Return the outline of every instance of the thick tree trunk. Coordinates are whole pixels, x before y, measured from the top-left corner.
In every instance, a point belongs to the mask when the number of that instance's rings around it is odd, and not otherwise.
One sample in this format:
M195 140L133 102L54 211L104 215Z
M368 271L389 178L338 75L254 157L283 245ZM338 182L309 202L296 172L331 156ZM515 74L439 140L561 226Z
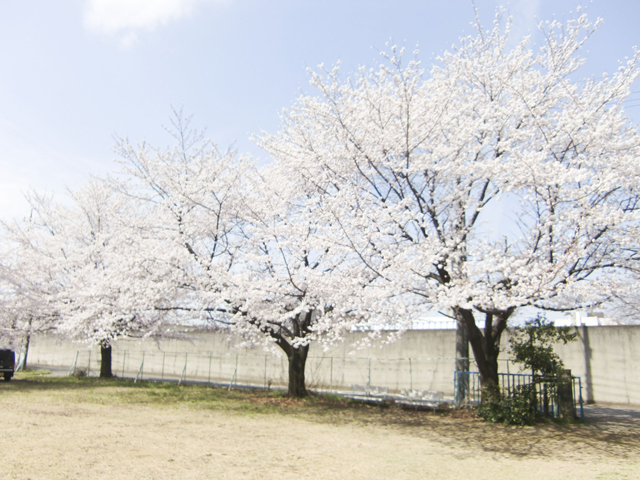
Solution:
M484 392L496 392L499 387L498 366L498 358L500 351L500 344L501 336L507 325L508 319L515 310L515 308L510 308L503 311L489 311L485 312L485 326L484 333L477 327L473 313L470 309L464 309L457 309L467 328L469 339L479 371L480 383L483 390L483 402L485 399Z
M281 337L276 342L286 354L288 359L288 369L289 373L288 386L288 396L296 398L302 398L308 396L305 381L305 371L307 355L308 355L309 345L295 347Z
M113 378L112 369L112 348L110 344L101 344L101 357L100 378Z
M309 346L308 345L295 348L291 348L290 353L288 353L289 371L288 390L288 394L290 397L299 398L305 397L309 394L306 389L305 378L305 372L306 362Z
M305 383L305 369L309 346L310 345L296 346L280 332L272 333L276 341L276 344L287 354L289 370L288 389L288 396L296 398L300 398L308 396ZM296 315L292 322L291 329L285 329L293 339L303 339L309 331L309 327L313 319L314 312L311 310Z
M457 406L462 405L467 397L468 391L469 378L468 374L463 372L469 372L469 343L466 325L461 315L456 314L456 319L457 323L456 328L455 349L455 369L456 375L455 402Z

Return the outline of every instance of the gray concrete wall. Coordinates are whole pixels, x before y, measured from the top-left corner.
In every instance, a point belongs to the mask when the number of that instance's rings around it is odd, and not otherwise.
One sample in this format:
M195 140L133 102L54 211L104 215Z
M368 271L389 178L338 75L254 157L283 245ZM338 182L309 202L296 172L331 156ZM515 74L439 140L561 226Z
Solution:
M326 350L320 345L312 345L307 362L306 374L308 387L349 391L351 384L366 384L389 387L392 392L407 388L440 391L453 395L453 347L454 331L448 330L410 332L395 343L385 344L384 338L372 342L371 346L359 349L353 346L366 336L362 333L352 333L345 341ZM285 386L287 382L287 360L279 350L269 351L261 347L253 349L234 349L231 341L223 334L210 332L192 332L187 339L137 340L121 340L114 344L113 359L113 370L116 375L128 377L135 376L140 372L143 378L186 378L192 380L245 383L261 385ZM97 374L99 370L99 347L92 348L51 336L33 336L28 362L32 365L71 367L76 361L76 366Z
M590 401L635 404L640 406L640 375L638 371L640 364L640 326L612 326L610 327L578 327L579 336L578 341L556 348L566 366L572 370L573 375L581 377L584 398Z
M384 338L373 341L369 347L357 349L353 346L366 336L360 332L351 333L344 342L325 350L320 345L312 345L306 371L308 385L312 388L348 390L351 384L368 384L389 387L391 392L407 388L438 391L453 395L454 342L455 332L451 330L416 330L407 332L397 342L386 344ZM247 383L261 385L287 385L287 361L278 350L271 352L262 348L236 350L225 334L209 332L186 332L189 338L154 341L121 340L114 345L113 368L116 375L135 376L140 372L143 378L183 378L203 381ZM577 342L556 348L568 369L582 379L584 398L591 401L634 404L640 405L640 378L636 373L640 360L640 326L617 326L613 327L578 327L579 337ZM99 371L99 350L49 336L34 336L29 357L30 364L71 367L77 356L77 365L95 372ZM504 353L500 362L500 371L514 373L517 369ZM502 352L508 352L508 339L505 335Z

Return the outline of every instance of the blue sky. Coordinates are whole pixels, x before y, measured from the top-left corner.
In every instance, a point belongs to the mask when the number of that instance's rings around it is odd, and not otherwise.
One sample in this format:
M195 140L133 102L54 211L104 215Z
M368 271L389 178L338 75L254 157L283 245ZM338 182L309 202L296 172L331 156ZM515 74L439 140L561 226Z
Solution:
M161 127L168 122L172 104L195 116L193 121L224 149L233 142L240 152L264 158L264 154L248 140L253 133L278 131L280 110L292 104L301 91L310 93L306 68L341 61L345 74L354 71L359 65L376 66L387 41L413 50L417 44L425 67L464 35L472 34L473 9L471 0L378 1L228 0L68 0L60 3L47 0L14 1L0 0L0 216L5 219L29 213L21 194L30 186L58 192L81 185L91 175L102 175L113 168L113 134L163 147L170 142ZM610 72L640 44L640 2L631 0L594 0L585 7L590 18L602 17L605 23L587 45L585 76ZM580 0L516 0L504 5L514 18L514 37L532 34L535 40L539 20L572 18ZM503 3L493 0L475 0L485 27L490 27L496 6ZM629 102L629 114L635 123L640 119L640 108Z

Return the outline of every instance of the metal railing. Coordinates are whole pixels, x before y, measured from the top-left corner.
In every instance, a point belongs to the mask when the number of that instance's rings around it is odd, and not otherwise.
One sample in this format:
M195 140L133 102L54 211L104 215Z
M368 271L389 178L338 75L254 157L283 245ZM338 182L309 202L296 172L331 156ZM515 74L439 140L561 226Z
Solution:
M556 418L560 413L560 406L558 388L561 382L558 377L545 377L526 374L498 373L500 393L505 398L511 398L513 394L524 387L531 386L535 389L535 406L538 415ZM480 405L482 390L478 372L454 372L454 395L459 406L467 405L472 406ZM575 418L584 419L584 402L582 394L581 378L571 376L571 389L573 409Z

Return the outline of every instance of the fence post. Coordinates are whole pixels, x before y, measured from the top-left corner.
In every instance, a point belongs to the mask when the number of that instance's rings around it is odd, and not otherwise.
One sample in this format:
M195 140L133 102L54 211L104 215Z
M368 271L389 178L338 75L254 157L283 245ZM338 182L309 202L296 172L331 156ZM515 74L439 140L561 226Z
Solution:
M266 391L267 387L267 355L265 355L264 370L264 388Z
M578 377L579 392L579 396L580 414L580 420L584 420L583 400L582 391L581 379L582 378Z
M370 387L371 371L371 357L369 357L368 360L368 374L367 387Z
M163 352L163 358L161 374L161 380L165 379L164 378L165 360L166 352Z
M234 382L236 378L237 370L238 358L238 354L236 354L235 365L235 367L233 375L229 384L228 391L230 391Z
M330 357L330 392L334 391L333 390L333 357Z
M411 358L407 359L409 360L410 380L410 390L413 390L412 375L412 362Z
M574 418L575 411L574 410L574 403L571 376L571 370L564 369L558 376L557 383L558 412L560 418Z
M212 358L212 354L210 354L209 357L209 361L208 378L208 382L210 385L211 381L211 368Z
M186 372L188 357L188 353L185 353L185 362L182 374L181 375L178 384L181 385L183 380L186 380Z
M476 375L473 376L473 380L474 398L475 402L479 403L480 399L480 393L478 392L477 383L479 380Z
M24 365L23 348L21 347L19 352L18 354L18 358L17 365L15 369L16 372L20 371L23 369Z
M79 352L77 349L75 359L69 371L68 375L72 375L75 371L76 366Z
M143 350L143 352L141 364L139 368L138 372L134 380L134 383L136 383L140 377L140 379L142 379L142 375L144 363L145 353Z

